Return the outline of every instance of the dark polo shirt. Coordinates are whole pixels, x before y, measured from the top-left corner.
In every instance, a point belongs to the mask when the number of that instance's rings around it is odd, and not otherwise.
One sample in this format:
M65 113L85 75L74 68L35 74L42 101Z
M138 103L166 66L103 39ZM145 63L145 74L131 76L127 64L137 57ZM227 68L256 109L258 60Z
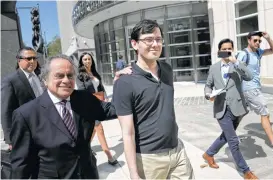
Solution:
M130 75L123 75L114 83L113 102L118 116L123 116L133 114L135 131L136 152L145 154L165 152L176 147L178 143L178 127L175 120L174 103L174 93L172 69L170 65L162 61L158 61L158 65L159 81L154 78L150 73L143 70L133 62L132 67L133 73Z

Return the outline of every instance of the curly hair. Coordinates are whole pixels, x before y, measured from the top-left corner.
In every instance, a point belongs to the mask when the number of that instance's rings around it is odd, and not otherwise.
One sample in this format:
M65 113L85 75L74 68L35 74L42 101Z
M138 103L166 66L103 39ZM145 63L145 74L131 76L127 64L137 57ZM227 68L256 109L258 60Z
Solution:
M100 81L101 81L101 77L98 73L96 69L96 67L93 56L89 53L85 52L80 56L78 70L79 75L78 73L78 79L83 82L86 81L88 81L90 78L90 76L89 76L83 63L83 58L85 55L89 55L91 58L92 63L91 67L91 71L94 77L95 76Z

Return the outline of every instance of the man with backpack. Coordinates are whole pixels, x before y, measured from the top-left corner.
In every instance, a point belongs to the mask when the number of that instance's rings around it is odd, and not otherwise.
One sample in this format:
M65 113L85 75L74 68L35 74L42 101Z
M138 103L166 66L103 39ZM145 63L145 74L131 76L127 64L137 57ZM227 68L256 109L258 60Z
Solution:
M269 139L271 144L271 148L273 149L273 134L270 122L269 116L269 112L266 101L261 91L260 71L260 67L261 61L262 56L273 54L273 42L268 33L264 32L257 31L255 32L250 32L247 37L248 42L248 46L243 51L238 54L237 59L244 62L251 72L254 78L250 81L243 81L243 86L242 86L245 98L247 103L251 110L253 110L257 115L261 115L261 123L264 130ZM270 49L261 49L260 46L261 41L261 37L267 40L270 46Z
M119 55L119 58L116 64L116 71L119 71L126 67L126 63L124 59L123 61L123 56L121 55Z

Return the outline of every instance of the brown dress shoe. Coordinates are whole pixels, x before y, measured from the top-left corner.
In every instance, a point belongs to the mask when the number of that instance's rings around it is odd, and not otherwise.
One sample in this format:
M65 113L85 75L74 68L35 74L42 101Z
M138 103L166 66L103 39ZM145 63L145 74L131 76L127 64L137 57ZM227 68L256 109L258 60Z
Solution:
M254 180L258 180L258 177L257 176L252 173L254 172L249 171L244 174L244 179L247 180L251 180L249 179Z
M204 153L202 157L205 159L203 160L206 160L209 166L212 168L218 169L219 167L215 162L214 158L210 156L206 153Z

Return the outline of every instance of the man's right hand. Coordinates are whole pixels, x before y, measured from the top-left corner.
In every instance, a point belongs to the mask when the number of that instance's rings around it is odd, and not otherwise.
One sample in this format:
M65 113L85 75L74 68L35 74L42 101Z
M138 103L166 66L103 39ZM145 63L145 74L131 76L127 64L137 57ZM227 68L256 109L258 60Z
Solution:
M13 145L9 144L9 148L7 148L11 151L12 150L12 146Z
M208 92L205 96L205 99L210 100L210 94Z
M210 97L210 94L209 93L205 95L205 97L207 100L214 101L215 97Z

